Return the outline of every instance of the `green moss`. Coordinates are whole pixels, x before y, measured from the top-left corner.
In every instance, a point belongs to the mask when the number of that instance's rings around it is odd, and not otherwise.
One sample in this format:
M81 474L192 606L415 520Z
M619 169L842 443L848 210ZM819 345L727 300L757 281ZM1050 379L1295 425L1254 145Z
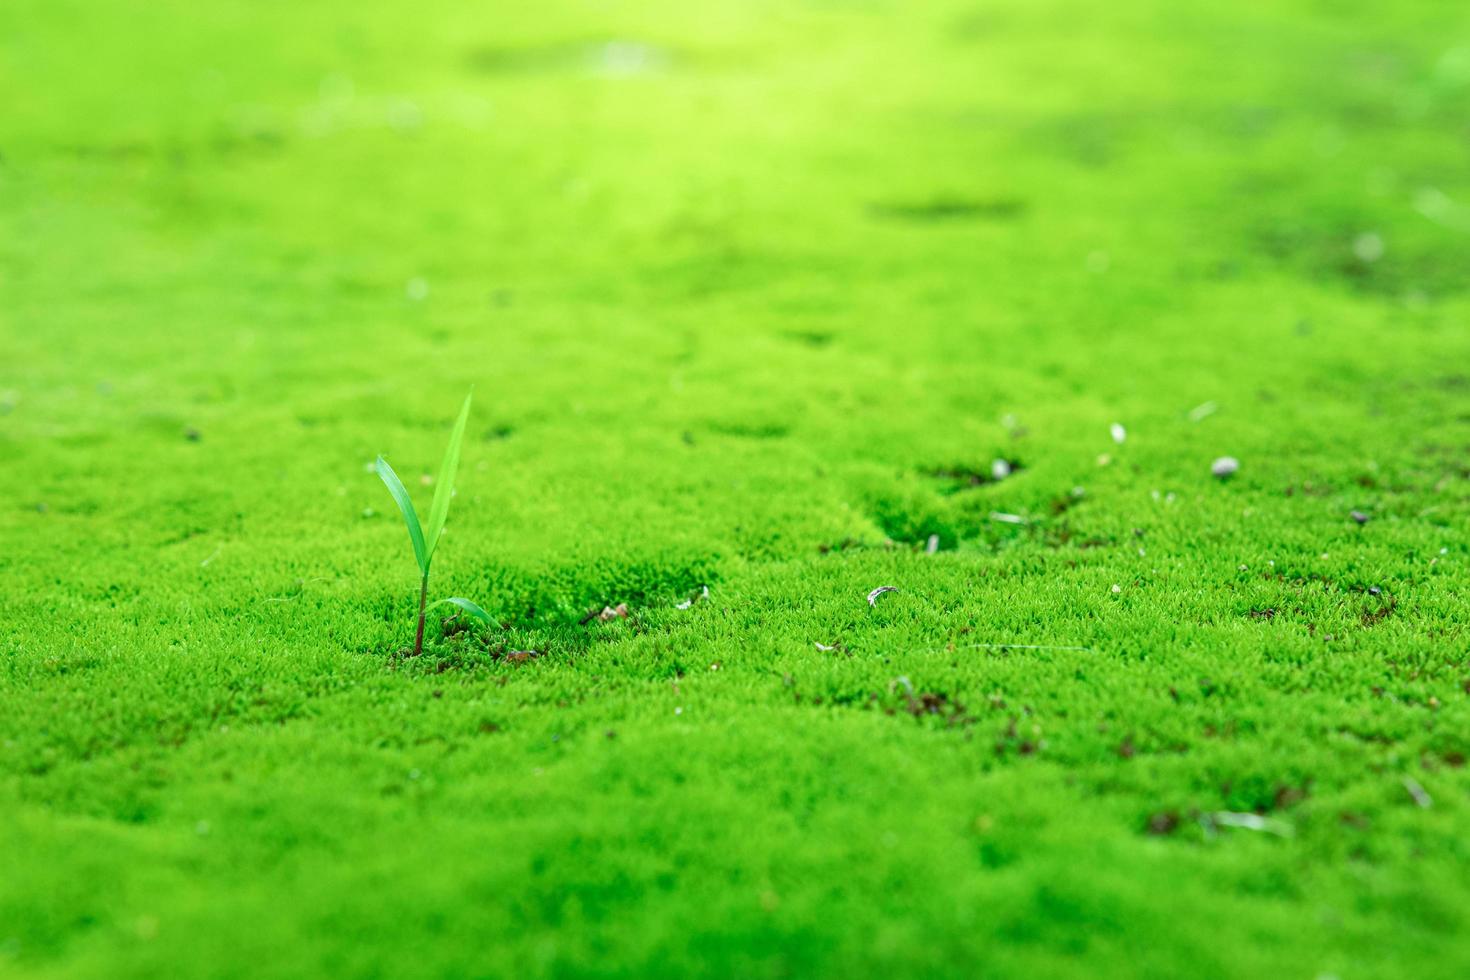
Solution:
M1454 4L1251 3L1198 11L1160 2L513 5L19 3L0 16L0 91L16 92L0 122L0 851L0 972L20 977L101 976L1463 976L1469 971L1470 591L1470 409L1470 183L1464 155L1467 13ZM434 588L482 601L504 628L480 637L451 622L409 659L418 576L371 461L383 451L417 494L470 384L477 399ZM1209 474L1225 454L1242 464L1228 481Z

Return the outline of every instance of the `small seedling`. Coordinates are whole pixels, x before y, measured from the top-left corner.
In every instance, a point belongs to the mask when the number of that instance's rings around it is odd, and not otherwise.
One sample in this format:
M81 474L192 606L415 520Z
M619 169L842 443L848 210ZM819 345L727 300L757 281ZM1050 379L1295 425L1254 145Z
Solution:
M466 397L453 430L441 464L430 512L427 534L421 524L412 501L402 482L385 459L380 455L376 462L376 471L392 495L404 518L421 575L421 583L414 653L417 657L422 651L426 614L429 609L446 604L455 605L473 617L487 624L491 622L489 615L477 604L463 597L453 597L439 600L431 605L427 604L428 582L432 559L443 532L460 458L461 445L471 405L472 393Z

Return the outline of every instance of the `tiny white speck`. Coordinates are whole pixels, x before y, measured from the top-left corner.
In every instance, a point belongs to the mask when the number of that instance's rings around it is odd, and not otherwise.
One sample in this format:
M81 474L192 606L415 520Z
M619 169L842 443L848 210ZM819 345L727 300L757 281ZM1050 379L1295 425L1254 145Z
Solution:
M1240 464L1236 458L1228 456L1224 456L1216 459L1211 465L1211 471L1213 475L1219 478L1229 477L1238 471Z
M681 715L683 710L682 706L677 706L674 710L674 715Z
M1352 248L1354 254L1361 262L1370 263L1378 261L1384 254L1385 248L1383 240L1377 233L1367 232L1357 236L1353 241Z
M1218 409L1217 404L1213 401L1207 401L1193 408L1188 415L1190 422L1198 422L1215 413Z
M1111 592L1114 594L1120 594L1122 590L1121 585L1117 584L1113 584L1111 587Z
M1011 475L1012 469L1011 465L1008 460L1002 458L998 458L992 461L991 470L992 478L996 481L1000 481L1005 479Z
M1114 442L1121 445L1125 442L1127 435L1125 427L1119 423L1113 423L1110 427L1110 433Z

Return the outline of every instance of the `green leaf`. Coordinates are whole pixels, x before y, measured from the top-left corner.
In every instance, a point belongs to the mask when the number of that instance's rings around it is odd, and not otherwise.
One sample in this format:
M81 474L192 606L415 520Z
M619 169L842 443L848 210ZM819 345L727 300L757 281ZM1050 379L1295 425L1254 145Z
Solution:
M442 461L430 512L426 546L425 572L432 559L446 520L460 459L461 445L470 409L472 392L467 395L454 427Z
M468 599L461 597L453 597L439 600L432 604L429 608L433 608L445 604L452 604L463 610L473 617L488 625L493 625L491 618L480 606Z
M410 496L399 478L384 458L379 456L376 463L376 470L400 509L408 529L417 562L424 576L428 573L429 559L423 534L418 517Z

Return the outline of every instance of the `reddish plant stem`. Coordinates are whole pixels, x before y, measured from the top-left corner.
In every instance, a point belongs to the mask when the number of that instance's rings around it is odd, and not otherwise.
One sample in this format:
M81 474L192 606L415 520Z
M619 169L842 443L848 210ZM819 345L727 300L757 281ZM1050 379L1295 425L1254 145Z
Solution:
M422 578L419 605L417 630L414 648L414 657L421 655L425 625L427 588L428 577L426 573Z

